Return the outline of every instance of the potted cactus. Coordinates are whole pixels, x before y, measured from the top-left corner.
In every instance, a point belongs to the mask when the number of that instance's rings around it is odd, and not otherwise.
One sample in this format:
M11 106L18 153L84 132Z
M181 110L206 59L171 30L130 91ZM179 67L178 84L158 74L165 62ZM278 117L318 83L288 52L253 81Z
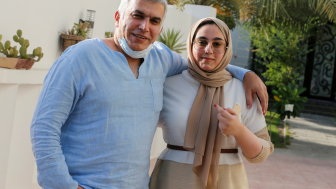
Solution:
M32 67L35 62L39 62L43 56L42 49L43 48L39 47L33 50L33 54L27 54L27 49L30 45L29 40L23 38L22 36L22 32L21 30L17 30L17 35L13 35L13 40L21 45L20 49L18 51L17 46L12 47L10 41L6 41L4 45L1 41L2 39L2 35L0 35L0 53L2 53L7 57L0 57L0 67L2 67L14 69L24 69L28 70Z
M61 39L63 39L63 52L70 46L76 44L81 41L85 40L87 31L87 29L91 26L90 23L85 21L86 22L81 22L78 24L74 23L73 29L66 31L59 32L61 33Z
M106 33L105 31L105 36L106 38L110 38L114 36L114 32L111 32L107 31Z

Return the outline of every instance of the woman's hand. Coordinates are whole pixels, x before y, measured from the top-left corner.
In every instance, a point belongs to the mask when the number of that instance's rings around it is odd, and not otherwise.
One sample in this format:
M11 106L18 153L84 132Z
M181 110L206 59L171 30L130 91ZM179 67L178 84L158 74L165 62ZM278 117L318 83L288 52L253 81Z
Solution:
M84 188L78 185L78 188L76 189L84 189Z
M238 116L235 111L229 108L225 109L224 109L216 104L215 106L218 111L219 112L217 116L219 120L219 127L224 135L233 135L238 144L242 150L242 151L246 157L253 158L257 156L261 152L262 148L262 144L258 137L255 135L244 126L240 121Z
M235 137L239 135L245 127L240 121L238 116L236 112L232 109L230 108L224 109L221 107L217 105L215 105L215 106L219 113L218 113L217 117L219 121L219 123L218 125L223 134L227 135L232 135Z

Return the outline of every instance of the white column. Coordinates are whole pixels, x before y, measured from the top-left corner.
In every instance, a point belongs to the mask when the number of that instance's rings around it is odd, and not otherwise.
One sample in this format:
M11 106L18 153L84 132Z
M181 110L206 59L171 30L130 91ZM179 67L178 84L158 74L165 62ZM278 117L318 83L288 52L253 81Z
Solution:
M5 189L7 171L8 169L8 165L10 150L11 141L13 129L12 124L13 126L14 120L14 116L13 116L15 111L16 99L18 89L18 85L12 84L11 85L5 84L0 84L0 147L1 151L0 156L0 189Z
M31 187L34 169L34 164L35 160L32 151L32 147L30 139L30 126L34 112L41 89L42 85L19 85L17 94L12 134L7 172L6 183L6 189L18 189Z
M0 147L1 151L0 156L0 189L33 189L42 188L37 185L36 176L36 169L35 160L32 151L32 147L30 139L30 126L39 95L41 91L44 78L47 73L47 69L15 70L0 68Z

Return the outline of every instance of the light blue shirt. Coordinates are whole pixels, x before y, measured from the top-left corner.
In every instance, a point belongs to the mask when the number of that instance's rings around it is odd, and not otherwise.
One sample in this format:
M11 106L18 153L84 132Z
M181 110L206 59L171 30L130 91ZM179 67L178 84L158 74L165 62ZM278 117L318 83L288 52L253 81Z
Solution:
M38 170L38 182L44 189L76 189L78 184L87 189L148 189L149 176L148 175L151 145L162 106L163 90L163 84L166 77L180 73L188 67L186 60L176 53L172 52L163 44L156 42L140 67L138 80L133 74L124 55L110 49L99 39L93 39L84 41L70 48L54 63L45 79L32 122L31 129L31 139ZM245 69L234 68L229 70L240 70L241 80L246 71Z

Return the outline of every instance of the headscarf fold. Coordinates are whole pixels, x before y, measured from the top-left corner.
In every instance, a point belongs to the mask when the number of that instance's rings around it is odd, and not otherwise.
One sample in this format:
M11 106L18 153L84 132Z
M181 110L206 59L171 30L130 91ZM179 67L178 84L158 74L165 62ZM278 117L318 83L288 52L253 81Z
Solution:
M224 22L216 18L209 17L200 20L193 25L188 37L187 44L189 67L188 71L192 78L201 83L189 114L185 136L184 147L187 150L195 153L195 156L193 164L193 171L202 181L206 189L217 189L219 161L223 136L218 126L217 111L213 104L217 104L224 108L224 84L232 78L231 74L225 70L232 57L232 47L230 30ZM209 72L204 71L198 67L192 53L193 43L194 38L199 25L208 20L214 21L224 35L224 39L228 48L226 50L223 58L217 67Z

